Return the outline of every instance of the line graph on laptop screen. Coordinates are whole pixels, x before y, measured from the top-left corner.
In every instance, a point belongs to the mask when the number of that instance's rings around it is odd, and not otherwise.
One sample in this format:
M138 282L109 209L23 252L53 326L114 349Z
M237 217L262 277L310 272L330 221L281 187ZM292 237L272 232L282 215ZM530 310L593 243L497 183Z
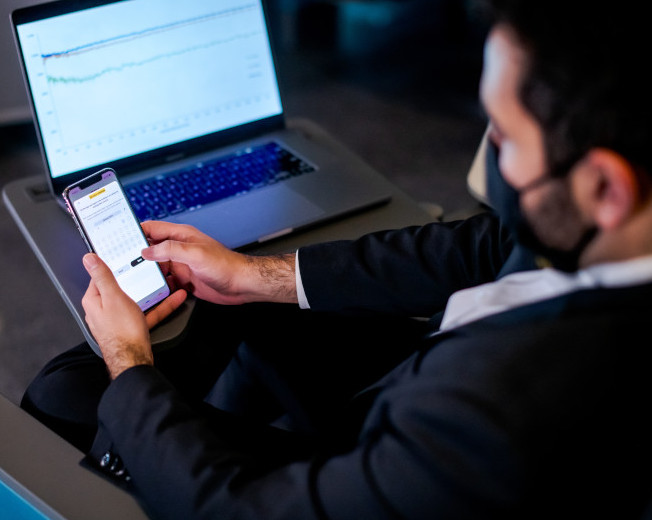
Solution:
M52 175L56 177L68 173L281 113L281 104L262 7L259 0L207 2L202 0L132 0L106 5L21 25L17 29L42 138Z

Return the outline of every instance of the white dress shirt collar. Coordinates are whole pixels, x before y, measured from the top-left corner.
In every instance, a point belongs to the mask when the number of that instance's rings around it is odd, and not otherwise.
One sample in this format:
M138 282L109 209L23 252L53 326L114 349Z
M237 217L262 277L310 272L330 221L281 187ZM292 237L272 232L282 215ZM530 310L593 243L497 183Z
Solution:
M538 270L513 273L496 281L456 292L449 298L440 329L447 330L497 313L583 289L628 286L652 281L652 255L626 261L596 265L580 270L575 273L567 273L549 268Z

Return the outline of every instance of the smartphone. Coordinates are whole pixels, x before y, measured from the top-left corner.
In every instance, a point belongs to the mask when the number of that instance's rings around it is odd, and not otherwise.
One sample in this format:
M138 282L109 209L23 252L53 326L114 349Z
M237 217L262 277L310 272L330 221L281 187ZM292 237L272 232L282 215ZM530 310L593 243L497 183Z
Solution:
M114 170L109 168L95 173L67 187L63 193L63 197L89 250L97 254L108 266L114 274L121 289L145 311L158 304L171 293L163 274L157 263L143 259L140 252L149 245L140 225L139 221L132 209L125 192Z

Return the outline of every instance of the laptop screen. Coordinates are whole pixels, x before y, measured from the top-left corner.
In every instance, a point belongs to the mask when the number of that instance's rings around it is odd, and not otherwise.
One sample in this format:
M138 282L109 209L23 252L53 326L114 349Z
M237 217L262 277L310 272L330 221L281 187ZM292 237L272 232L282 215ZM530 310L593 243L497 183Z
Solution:
M79 10L37 19L16 20L16 32L30 90L43 148L51 177L55 178L282 114L282 107L261 0L122 0ZM60 2L65 6L81 2Z

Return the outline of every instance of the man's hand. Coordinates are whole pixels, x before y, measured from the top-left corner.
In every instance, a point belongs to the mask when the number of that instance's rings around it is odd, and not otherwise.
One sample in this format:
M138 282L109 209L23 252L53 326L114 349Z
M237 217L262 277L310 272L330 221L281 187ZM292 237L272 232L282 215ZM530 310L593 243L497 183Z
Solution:
M167 275L171 277L176 286L184 288L199 298L215 303L229 305L256 302L297 303L295 275L295 254L272 256L251 256L232 251L210 237L190 226L158 221L149 221L141 224L152 246L143 250L142 254L145 259L157 261Z
M111 378L114 379L127 368L142 364L154 364L150 341L149 330L173 312L186 298L186 291L176 291L145 316L137 304L122 291L113 274L103 261L95 254L89 253L84 256L83 263L91 278L89 286L82 300L82 305L86 313L86 321L101 350Z

